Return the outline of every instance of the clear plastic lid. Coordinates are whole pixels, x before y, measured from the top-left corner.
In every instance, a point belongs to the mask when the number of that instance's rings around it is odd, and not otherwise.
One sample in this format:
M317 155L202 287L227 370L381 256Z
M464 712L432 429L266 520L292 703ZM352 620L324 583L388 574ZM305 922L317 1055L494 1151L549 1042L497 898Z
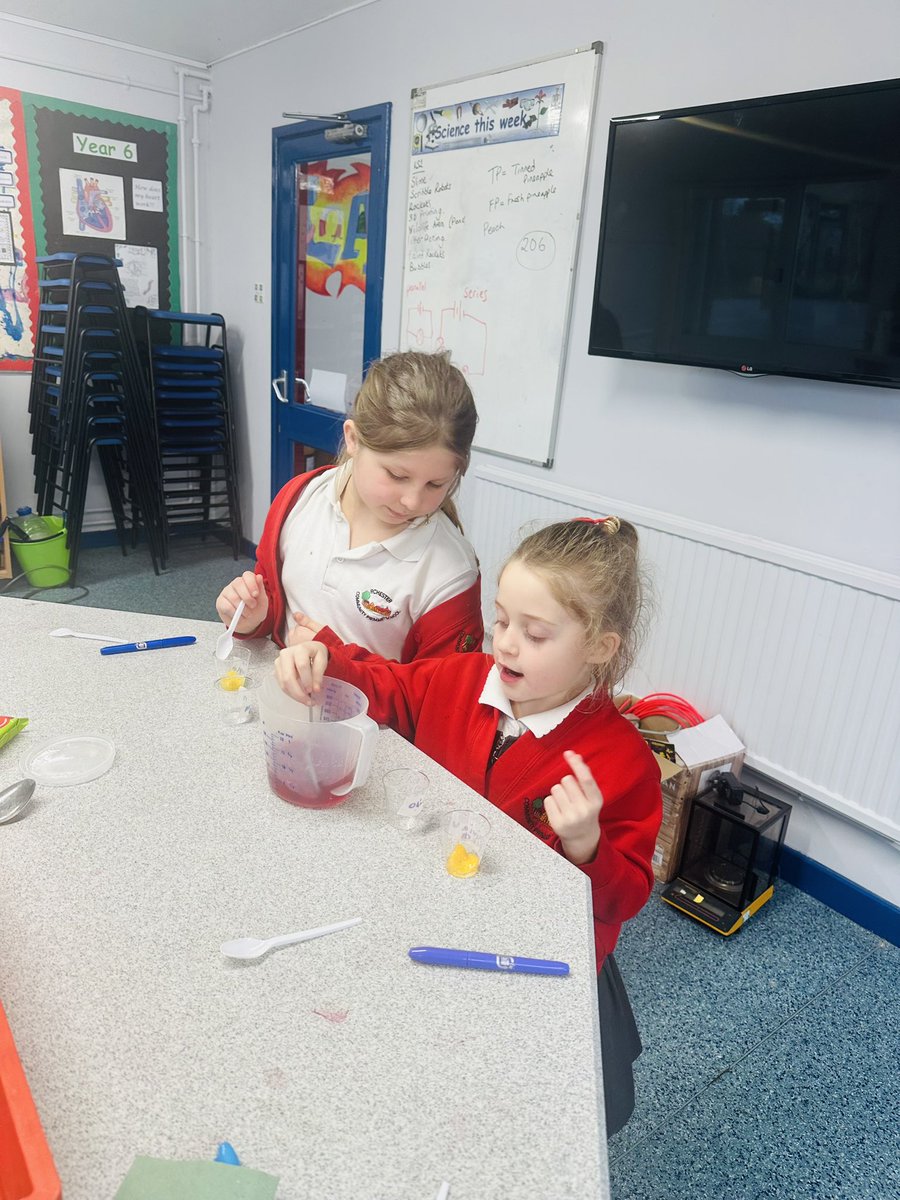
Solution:
M106 773L112 765L116 752L114 744L107 738L97 735L82 734L61 736L44 742L32 749L23 762L26 773L38 783L47 786L65 786L92 781Z

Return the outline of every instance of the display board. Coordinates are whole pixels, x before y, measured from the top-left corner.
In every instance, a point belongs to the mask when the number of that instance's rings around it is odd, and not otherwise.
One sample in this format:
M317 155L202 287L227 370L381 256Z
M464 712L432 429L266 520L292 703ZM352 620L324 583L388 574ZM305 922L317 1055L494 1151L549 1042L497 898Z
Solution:
M102 254L121 259L120 272L127 304L166 309L180 309L177 202L177 127L173 123L22 93L29 155L35 242L38 256L63 251Z
M26 145L20 92L0 87L0 371L29 370L34 351L33 318L37 311L37 286Z
M413 90L409 185L400 344L406 349L446 350L468 377L479 412L476 448L548 467L552 462L600 51L600 44L483 76Z

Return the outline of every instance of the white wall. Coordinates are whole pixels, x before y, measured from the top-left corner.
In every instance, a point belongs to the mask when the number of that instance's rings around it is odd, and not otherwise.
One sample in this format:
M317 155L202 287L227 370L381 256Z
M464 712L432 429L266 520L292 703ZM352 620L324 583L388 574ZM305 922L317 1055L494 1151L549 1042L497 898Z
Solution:
M592 358L586 353L608 119L614 115L896 76L900 9L894 0L866 0L854 7L837 0L762 0L750 5L711 0L631 0L630 4L563 0L551 6L524 0L512 10L500 0L460 0L451 11L422 21L420 5L387 0L214 68L215 114L211 160L211 245L241 245L247 257L223 256L211 265L211 285L217 301L245 333L244 371L249 390L253 491L248 529L258 535L268 499L269 312L251 302L253 281L267 276L270 247L270 131L285 110L327 112L390 100L394 106L384 323L385 349L398 341L410 88L477 73L600 39L605 45L556 461L551 475L560 481L872 568L898 570L896 522L900 506L895 470L900 442L900 402L895 391L774 378L744 380L723 372ZM522 467L544 479L548 472Z
M5 87L126 113L131 113L175 123L178 117L178 84L175 65L166 59L129 51L3 20L0 13L0 82ZM33 476L27 408L30 373L1 371L0 376L0 443L3 449L7 505L34 504ZM86 499L85 529L112 527L102 476L94 470ZM182 243L182 257L192 258L192 249ZM196 92L197 84L188 80L189 92Z

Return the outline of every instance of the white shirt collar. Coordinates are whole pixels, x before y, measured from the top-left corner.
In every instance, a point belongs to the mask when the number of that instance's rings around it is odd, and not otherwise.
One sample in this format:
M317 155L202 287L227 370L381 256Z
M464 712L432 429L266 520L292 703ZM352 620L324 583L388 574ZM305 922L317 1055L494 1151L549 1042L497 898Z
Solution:
M371 543L372 546L381 547L399 561L415 562L421 559L434 534L435 523L440 517L436 512L431 518L418 518L399 533L383 541ZM352 460L348 460L331 473L329 498L337 519L346 522L341 505L341 497L352 473Z
M511 705L502 688L498 667L494 664L489 671L479 698L479 702L493 707L512 721L529 730L537 738L543 737L559 725L592 691L589 687L572 700L546 711L518 718L514 715Z

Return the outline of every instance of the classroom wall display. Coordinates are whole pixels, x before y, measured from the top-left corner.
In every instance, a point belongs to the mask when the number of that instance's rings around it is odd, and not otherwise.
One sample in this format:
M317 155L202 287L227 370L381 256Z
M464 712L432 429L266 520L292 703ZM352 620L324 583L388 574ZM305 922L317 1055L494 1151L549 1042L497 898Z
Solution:
M34 350L32 314L36 309L35 257L28 173L28 162L20 92L0 87L0 370L29 370Z
M39 256L63 251L105 254L122 260L120 271L127 303L170 309L180 308L177 193L177 128L175 124L24 93L22 97L31 179L35 245Z
M413 90L401 336L403 348L450 352L453 362L466 373L480 413L475 445L480 450L545 466L552 465L598 66L602 45L596 45L478 77Z

